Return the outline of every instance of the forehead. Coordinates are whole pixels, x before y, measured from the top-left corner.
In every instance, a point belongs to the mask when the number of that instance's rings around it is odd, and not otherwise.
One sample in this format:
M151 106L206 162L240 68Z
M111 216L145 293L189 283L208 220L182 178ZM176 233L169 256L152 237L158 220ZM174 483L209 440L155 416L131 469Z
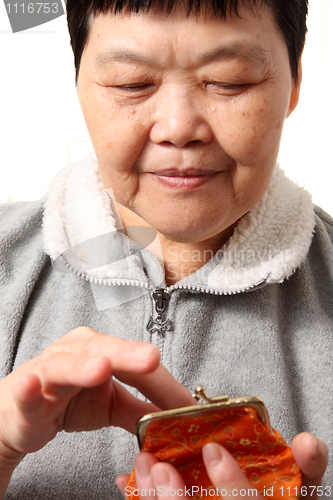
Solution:
M217 57L230 58L238 57L253 63L265 63L269 58L272 47L277 44L285 45L284 40L277 26L270 10L266 5L262 5L260 9L254 10L243 6L239 9L238 14L228 14L225 19L205 15L188 15L185 9L176 9L169 14L152 9L148 12L135 14L126 12L101 14L92 19L88 44L89 52L94 52L95 66L99 67L114 61L133 61L139 63L147 63L147 56L143 52L149 52L150 58L158 59L162 65L164 60L172 54L174 58L181 57L189 64L206 63Z

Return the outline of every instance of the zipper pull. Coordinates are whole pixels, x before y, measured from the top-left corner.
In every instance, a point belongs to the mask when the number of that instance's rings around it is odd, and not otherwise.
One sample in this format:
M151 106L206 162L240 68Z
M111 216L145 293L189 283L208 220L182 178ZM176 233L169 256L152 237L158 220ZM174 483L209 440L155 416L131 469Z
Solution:
M154 319L152 315L150 317L146 328L148 332L152 333L156 333L164 337L165 331L172 331L172 326L170 320L165 318L167 304L169 300L170 296L168 292L161 288L154 291L152 296L155 302L155 310L158 316Z
M156 289L156 290L153 294L153 298L155 301L155 309L158 314L163 314L165 311L167 303L170 297L168 293L163 289Z

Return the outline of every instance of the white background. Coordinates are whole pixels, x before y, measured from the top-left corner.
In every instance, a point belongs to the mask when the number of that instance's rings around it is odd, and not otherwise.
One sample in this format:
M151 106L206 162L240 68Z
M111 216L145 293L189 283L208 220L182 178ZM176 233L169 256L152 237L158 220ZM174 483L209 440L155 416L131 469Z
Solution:
M0 201L36 199L43 195L50 180L58 170L68 163L84 156L92 149L79 106L74 80L74 64L68 36L65 16L38 27L17 34L12 33L3 2L0 0L0 65L1 69L0 88ZM331 150L333 142L333 32L331 26L333 15L333 0L310 0L310 13L308 21L309 32L303 58L303 82L300 102L297 109L286 122L279 160L288 175L307 188L313 195L314 202L333 214L333 198L332 194L333 162Z

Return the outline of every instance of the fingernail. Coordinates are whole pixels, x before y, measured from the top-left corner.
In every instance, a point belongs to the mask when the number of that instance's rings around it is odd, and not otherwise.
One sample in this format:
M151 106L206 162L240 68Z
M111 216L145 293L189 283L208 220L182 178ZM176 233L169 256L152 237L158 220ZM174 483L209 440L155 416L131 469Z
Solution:
M150 477L151 472L151 468L149 464L147 462L144 457L139 456L135 459L135 473L140 479L144 481L149 479Z
M159 466L160 467L153 467L152 470L152 474L154 482L156 487L161 486L166 486L170 483L170 478L169 474L163 467Z
M208 466L213 467L221 463L223 457L219 446L215 443L207 443L203 448L203 456L205 461Z

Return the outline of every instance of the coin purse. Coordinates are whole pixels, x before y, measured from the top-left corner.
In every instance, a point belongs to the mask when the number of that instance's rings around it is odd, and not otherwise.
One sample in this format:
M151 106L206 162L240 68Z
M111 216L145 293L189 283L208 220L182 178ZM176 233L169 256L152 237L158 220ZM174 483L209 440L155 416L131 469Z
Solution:
M220 496L208 476L203 462L201 449L206 443L213 442L219 443L231 453L250 482L260 493L273 499L297 498L302 482L302 475L294 459L290 448L277 431L271 428L267 411L263 401L255 397L247 397L231 399L226 396L208 398L202 386L197 386L194 396L197 400L204 399L206 403L193 406L158 412L143 416L137 423L137 435L141 451L147 451L162 461L172 464L180 473L196 500L203 499L218 500ZM127 484L130 500L138 499L134 468Z

